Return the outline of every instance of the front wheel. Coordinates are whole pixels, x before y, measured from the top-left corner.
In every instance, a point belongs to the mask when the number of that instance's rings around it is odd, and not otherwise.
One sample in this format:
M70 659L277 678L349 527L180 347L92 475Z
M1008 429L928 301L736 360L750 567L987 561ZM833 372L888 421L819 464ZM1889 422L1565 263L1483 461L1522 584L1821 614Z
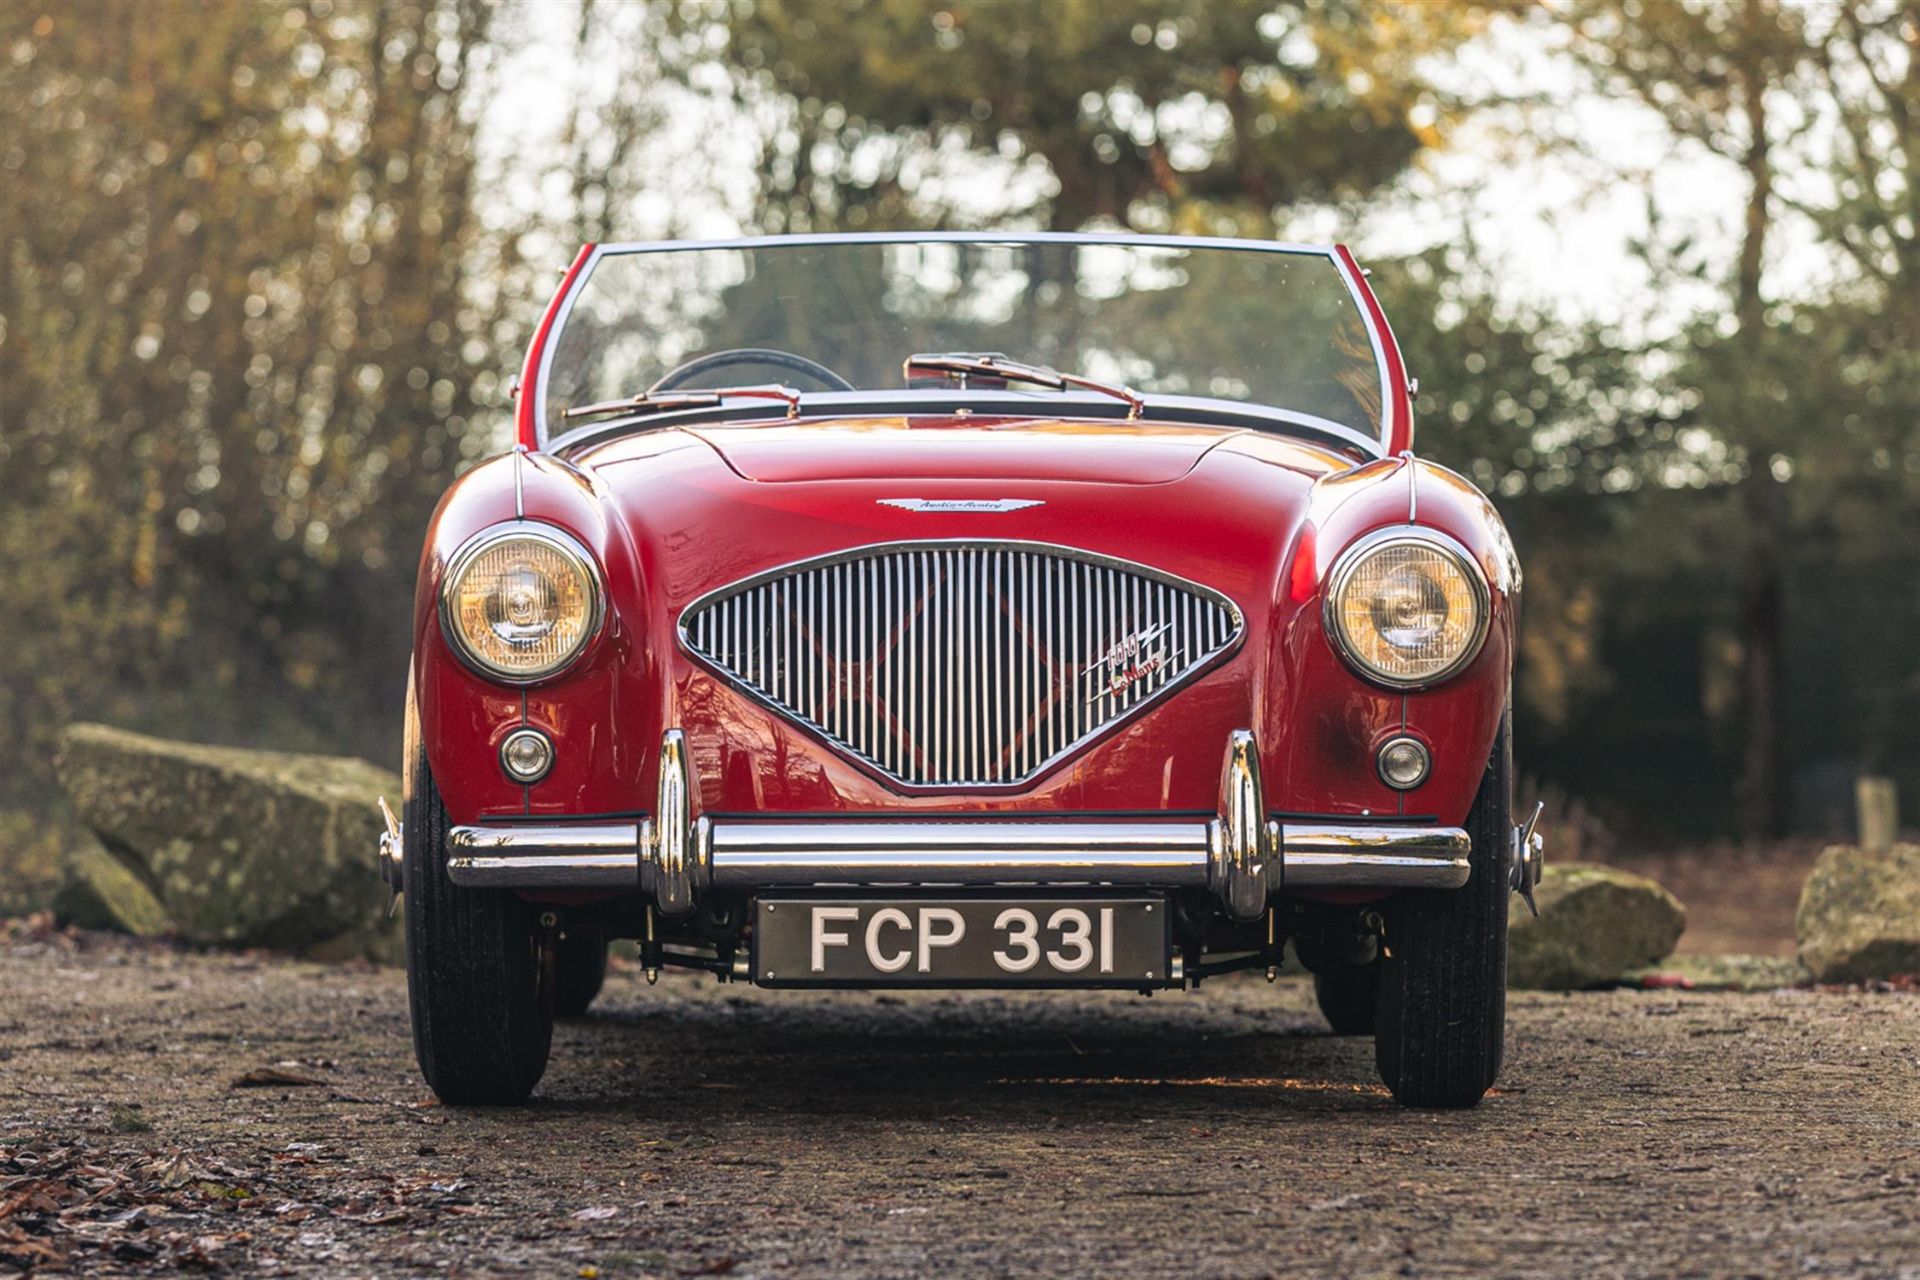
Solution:
M429 1086L443 1102L454 1105L503 1105L524 1102L541 1078L549 1056L554 1015L554 951L539 944L532 907L507 891L463 888L452 883L446 872L446 838L450 824L422 748L409 751L409 791L405 807L403 871L409 1001L417 1060Z
M1456 890L1402 891L1385 904L1376 1027L1376 1062L1383 1081L1403 1105L1456 1109L1475 1105L1499 1076L1504 1044L1509 883L1508 872L1512 770L1509 711L1504 714L1484 778L1466 822L1472 843L1468 884Z

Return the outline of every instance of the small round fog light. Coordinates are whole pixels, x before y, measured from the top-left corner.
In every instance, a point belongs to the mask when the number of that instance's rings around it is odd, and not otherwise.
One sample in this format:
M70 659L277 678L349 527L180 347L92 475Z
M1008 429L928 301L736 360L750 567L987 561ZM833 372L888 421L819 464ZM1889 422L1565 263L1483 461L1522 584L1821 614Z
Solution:
M500 758L503 769L515 781L525 784L536 782L546 775L553 763L554 749L549 739L538 730L523 728L508 735L501 745Z
M1431 768L1431 757L1425 745L1412 737L1400 736L1389 740L1381 746L1377 755L1377 771L1382 781L1392 788L1403 791L1413 789L1426 780Z

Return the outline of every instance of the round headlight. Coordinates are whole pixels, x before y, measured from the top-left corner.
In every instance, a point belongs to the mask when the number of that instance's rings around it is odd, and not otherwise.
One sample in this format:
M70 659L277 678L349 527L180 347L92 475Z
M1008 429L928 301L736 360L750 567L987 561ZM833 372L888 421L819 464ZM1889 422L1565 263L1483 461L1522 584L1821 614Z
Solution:
M600 625L602 593L591 557L573 538L550 526L515 521L483 531L458 550L444 579L440 601L443 629L459 655L486 675L512 682L533 681L559 672L580 653Z
M1467 552L1451 539L1426 529L1394 528L1367 536L1342 555L1331 576L1325 618L1328 633L1343 656L1366 678L1395 687L1419 687L1437 683L1459 672L1475 655L1486 634L1490 613L1485 579Z

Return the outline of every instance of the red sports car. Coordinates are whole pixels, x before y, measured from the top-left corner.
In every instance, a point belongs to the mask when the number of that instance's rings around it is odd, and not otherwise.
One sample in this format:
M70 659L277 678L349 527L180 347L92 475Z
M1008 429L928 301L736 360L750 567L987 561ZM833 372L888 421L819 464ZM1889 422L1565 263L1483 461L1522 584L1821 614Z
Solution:
M1538 878L1539 840L1512 822L1508 701L1520 568L1501 519L1467 480L1415 457L1408 376L1367 278L1344 248L1149 236L901 233L587 246L566 274L529 348L517 395L517 445L454 484L428 530L413 610L404 810L381 849L382 874L404 895L414 1040L427 1083L450 1104L526 1099L547 1064L553 1017L581 1013L601 985L609 939L636 938L646 973L678 965L765 987L1066 987L1179 990L1239 969L1275 970L1291 940L1336 1031L1374 1036L1381 1077L1405 1104L1471 1106L1494 1082L1502 1056L1508 900Z

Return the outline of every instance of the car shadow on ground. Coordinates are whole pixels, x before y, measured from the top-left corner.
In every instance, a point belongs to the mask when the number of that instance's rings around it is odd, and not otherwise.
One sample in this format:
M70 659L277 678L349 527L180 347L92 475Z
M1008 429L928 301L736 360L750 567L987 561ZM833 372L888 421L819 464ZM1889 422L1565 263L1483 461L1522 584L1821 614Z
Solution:
M1030 1122L1038 1112L1054 1123L1113 1118L1117 1103L1155 1113L1252 1109L1309 1113L1379 1110L1393 1105L1375 1075L1369 1039L1331 1036L1301 990L1244 986L1222 1001L1191 993L1143 999L1113 992L993 995L759 992L708 1000L650 999L645 988L611 991L602 1006L557 1030L554 1060L535 1106L655 1114L662 1093L672 1093L680 1119L778 1115L930 1118L952 1111L974 1121Z

